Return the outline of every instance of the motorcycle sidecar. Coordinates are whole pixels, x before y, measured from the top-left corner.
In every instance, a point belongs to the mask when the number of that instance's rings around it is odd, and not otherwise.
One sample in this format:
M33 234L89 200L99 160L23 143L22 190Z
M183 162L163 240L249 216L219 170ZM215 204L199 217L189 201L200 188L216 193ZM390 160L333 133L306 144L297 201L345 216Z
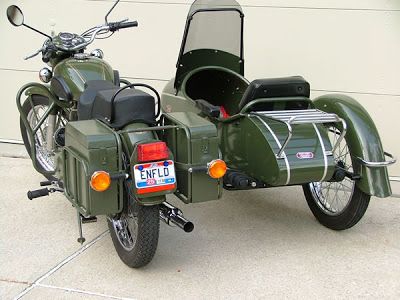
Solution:
M176 76L166 86L162 94L161 105L166 120L173 120L177 115L188 122L196 116L215 126L218 138L219 156L227 163L228 171L223 179L223 188L230 190L238 190L293 185L302 185L308 203L315 216L323 225L336 230L350 228L358 222L366 211L371 196L386 197L392 195L386 166L394 163L395 159L383 150L378 132L368 113L352 98L342 95L326 95L311 101L309 83L300 76L256 80L250 83L244 76L243 36L244 14L239 4L233 0L216 1L210 0L196 0L189 11L177 65ZM185 162L179 163L179 154L177 158L177 172L189 177L191 168L185 167ZM169 142L171 149L175 154L183 145ZM206 146L209 136L198 136ZM201 151L202 143L193 146ZM184 187L180 188L178 179L178 190L185 191ZM386 156L392 160L386 161Z

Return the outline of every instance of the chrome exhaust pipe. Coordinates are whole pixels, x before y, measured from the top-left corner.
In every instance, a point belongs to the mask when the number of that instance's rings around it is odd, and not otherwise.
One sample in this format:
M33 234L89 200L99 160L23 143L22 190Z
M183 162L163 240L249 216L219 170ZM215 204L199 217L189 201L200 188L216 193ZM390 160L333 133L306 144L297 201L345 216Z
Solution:
M186 219L185 219L181 210L175 207L167 202L163 202L160 206L160 219L166 223L168 225L172 226L172 224L176 225L177 226L183 230L188 233L193 231L194 227L194 224Z

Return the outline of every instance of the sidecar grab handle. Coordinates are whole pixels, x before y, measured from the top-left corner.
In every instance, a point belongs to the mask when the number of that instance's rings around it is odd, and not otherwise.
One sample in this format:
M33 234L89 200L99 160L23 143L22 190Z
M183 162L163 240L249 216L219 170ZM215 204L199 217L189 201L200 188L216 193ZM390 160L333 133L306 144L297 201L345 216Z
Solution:
M389 166L394 164L397 160L393 155L387 152L384 152L385 157L389 157L390 159L391 160L386 160L382 162L373 162L367 161L359 157L356 157L356 158L360 163L360 164L370 168L376 168Z

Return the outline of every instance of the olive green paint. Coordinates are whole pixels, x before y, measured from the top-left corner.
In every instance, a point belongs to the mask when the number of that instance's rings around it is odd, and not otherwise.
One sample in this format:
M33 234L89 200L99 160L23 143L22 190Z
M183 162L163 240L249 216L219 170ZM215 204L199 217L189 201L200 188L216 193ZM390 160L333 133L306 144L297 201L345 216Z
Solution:
M178 188L175 194L185 203L200 202L219 199L221 196L221 180L211 178L207 173L207 165L213 160L219 158L217 130L216 126L212 123L192 112L177 112L173 113L164 113L165 125L177 125L179 128L165 132L164 139L166 141L174 156L176 169Z
M64 78L71 91L73 95L73 99L77 101L80 95L85 89L85 83L92 80L106 80L114 82L114 75L113 70L109 64L105 61L101 59L94 57L89 57L91 58L81 59L69 58L62 61L55 66L53 70L53 76L59 76Z
M381 162L385 161L384 151L382 145L377 129L368 112L354 99L348 96L339 94L330 94L319 97L314 100L315 107L324 111L334 113L345 120L347 124L347 130L346 141L352 155L353 165L356 173L361 175L361 180L357 181L357 186L365 193L379 197L387 197L391 195L391 187L386 167L374 168L369 168L361 165L355 157L359 157L367 161L376 162Z
M314 128L311 124L293 125L293 135L284 152L287 158L290 170L290 180L287 184L287 179L288 173L285 159L277 159L276 156L280 148L268 128L268 127L274 132L280 143L282 145L288 134L287 127L281 123L269 119L265 117L258 117L250 114L229 122L221 124L220 147L224 159L230 168L239 170L269 185L276 186L300 184L322 180L325 166L322 149L318 137ZM326 131L323 126L317 126L323 140L326 151L332 150ZM332 156L328 156L328 168L325 180L332 178L334 167L334 162ZM295 155L299 152L310 152L314 155L313 159L300 159Z
M137 159L138 156L137 151L137 145L140 144L149 143L159 141L158 136L155 131L144 131L128 132L131 130L135 130L149 127L149 125L142 123L134 123L128 125L122 129L120 135L121 135L125 150L126 153L130 153L130 168L129 173L132 179L134 178L134 174L133 167L139 163ZM132 181L131 189L136 196L138 202L142 205L153 205L160 204L165 201L165 195L174 192L174 190L165 192L165 191L146 194L140 195L137 193L137 189L133 179ZM169 159L174 160L171 153Z
M119 181L112 181L110 188L103 192L94 191L89 184L92 174L96 171L105 171L111 174L119 173L118 160L121 154L118 151L117 142L114 134L111 129L104 126L98 120L86 120L84 121L72 121L66 124L65 147L61 149L61 159L64 163L60 176L64 183L65 195L76 207L84 216L92 216L104 214L114 214L120 212L123 206L122 197L119 197Z
M244 74L244 63L239 57L235 55L221 50L209 49L199 49L185 53L180 59L180 63L177 68L175 80L175 88L179 89L180 88L184 78L187 77L187 74L200 67L207 66L223 67L224 69L229 70L242 75Z

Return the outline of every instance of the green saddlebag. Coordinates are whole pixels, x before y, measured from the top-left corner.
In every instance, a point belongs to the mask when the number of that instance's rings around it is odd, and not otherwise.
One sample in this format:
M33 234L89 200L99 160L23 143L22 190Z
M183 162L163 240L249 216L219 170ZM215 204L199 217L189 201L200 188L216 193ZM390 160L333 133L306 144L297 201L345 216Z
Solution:
M217 130L216 126L212 123L191 112L177 112L173 113L168 113L164 114L165 120L165 125L176 125L179 129L167 130L164 139L173 153L175 160L176 171L178 188L175 194L186 203L197 202L201 202L219 199L222 191L221 180L217 180L210 177L207 173L207 164L213 160L219 158Z
M79 210L84 216L106 215L120 212L122 208L122 197L119 197L119 189L117 181L112 181L111 187L107 190L103 192L96 192L90 186L90 179L93 172L102 170L111 174L118 172L118 161L119 157L117 141L113 130L97 120L86 120L69 122L66 126L65 133L65 146L61 153L62 170L61 175L67 197Z

